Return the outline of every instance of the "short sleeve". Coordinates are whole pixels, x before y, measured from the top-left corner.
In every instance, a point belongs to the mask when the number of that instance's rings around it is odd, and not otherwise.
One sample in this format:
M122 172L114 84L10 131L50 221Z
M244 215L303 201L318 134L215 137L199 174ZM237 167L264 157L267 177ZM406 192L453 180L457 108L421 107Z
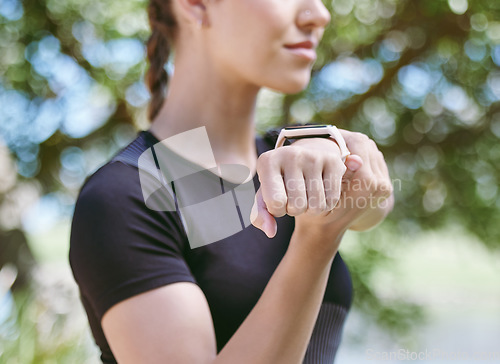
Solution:
M179 217L175 211L153 211L146 206L140 187L138 169L117 161L104 166L88 179L81 190L75 206L71 230L69 258L73 274L82 294L88 302L99 322L106 311L115 304L130 297L161 286L176 282L196 282L185 260L185 250L188 245Z

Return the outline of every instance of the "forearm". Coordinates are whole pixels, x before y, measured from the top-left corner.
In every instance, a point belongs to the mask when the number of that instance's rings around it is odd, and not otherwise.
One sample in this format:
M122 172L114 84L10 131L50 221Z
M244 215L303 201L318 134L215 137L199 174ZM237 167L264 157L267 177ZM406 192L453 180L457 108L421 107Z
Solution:
M289 364L302 363L317 317L324 294L331 266L338 242L332 244L336 248L318 252L306 250L312 239L327 239L317 234L301 234L296 232L292 237L288 250L272 276L261 297L253 309L237 331L216 358L213 364L230 363L276 364L283 363ZM332 239L340 241L341 233Z

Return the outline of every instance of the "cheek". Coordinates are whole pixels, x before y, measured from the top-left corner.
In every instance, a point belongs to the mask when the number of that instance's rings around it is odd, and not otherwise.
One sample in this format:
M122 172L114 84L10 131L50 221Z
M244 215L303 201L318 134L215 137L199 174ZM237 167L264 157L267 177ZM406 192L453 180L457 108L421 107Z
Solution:
M293 23L291 19L287 14L287 10L282 3L286 3L290 0L250 0L252 2L248 10L249 14L252 14L252 21L248 24L247 32L254 52L258 54L258 58L262 57L262 61L268 62L280 52L283 45L286 41L287 32Z
M224 50L230 58L235 58L245 63L259 64L260 63L269 62L271 58L276 56L282 46L286 41L286 32L292 23L287 18L286 9L282 5L290 0L227 0L230 4L225 8L223 12L219 12L214 20L217 22L217 33L213 44L218 43L220 48Z

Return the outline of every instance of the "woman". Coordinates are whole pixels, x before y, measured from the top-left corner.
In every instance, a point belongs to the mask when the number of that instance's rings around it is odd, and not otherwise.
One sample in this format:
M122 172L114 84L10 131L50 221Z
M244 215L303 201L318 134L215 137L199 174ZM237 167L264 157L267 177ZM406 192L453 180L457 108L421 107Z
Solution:
M256 98L261 86L295 94L307 86L315 56L314 51L331 16L320 0L151 0L149 11L152 34L148 44L149 71L147 79L151 90L150 129L140 133L133 142L87 180L79 195L72 226L70 260L95 339L102 352L101 359L106 363L331 363L337 350L344 320L351 303L351 283L347 269L337 252L342 236L347 229L364 230L379 223L392 208L392 189L384 160L375 143L362 134L341 131L352 154L343 164L337 143L321 138L300 139L288 146L274 149L272 143L255 135L254 126ZM257 191L251 225L239 232L213 243L191 249L184 224L177 212L150 209L145 204L138 168L138 158L156 143L199 127L205 128L217 165L236 164L247 166ZM168 77L163 68L171 49L175 49L175 71L168 83L168 96L164 98Z

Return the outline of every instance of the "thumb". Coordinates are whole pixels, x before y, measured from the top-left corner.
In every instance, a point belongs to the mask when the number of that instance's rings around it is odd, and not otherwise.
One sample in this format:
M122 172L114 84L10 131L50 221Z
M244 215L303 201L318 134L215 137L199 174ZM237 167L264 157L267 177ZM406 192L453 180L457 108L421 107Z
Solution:
M277 230L277 224L273 216L268 211L265 203L263 199L260 187L256 194L254 204L251 211L250 218L251 223L257 228L261 230L270 238L275 237Z
M347 168L345 173L344 174L343 179L344 181L352 179L352 178L357 171L363 166L363 161L361 157L357 155L353 154L352 154L347 157L345 164Z

